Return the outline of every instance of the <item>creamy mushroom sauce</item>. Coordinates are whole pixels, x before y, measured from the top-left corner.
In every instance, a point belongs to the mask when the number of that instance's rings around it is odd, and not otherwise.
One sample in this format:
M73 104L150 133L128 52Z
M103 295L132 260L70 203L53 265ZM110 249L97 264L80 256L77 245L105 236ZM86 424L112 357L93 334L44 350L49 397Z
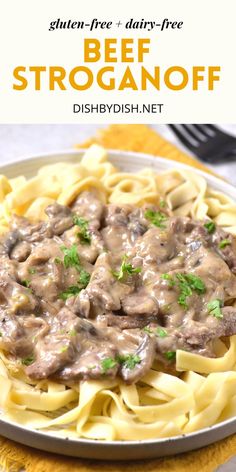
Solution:
M135 382L147 372L156 358L162 369L174 370L176 349L182 349L205 356L214 356L214 340L223 336L229 336L236 333L236 309L232 305L236 297L236 240L209 220L202 222L185 217L171 216L162 201L160 207L146 205L141 208L129 205L118 206L113 204L103 205L94 192L82 192L70 209L55 203L46 209L47 221L31 224L27 219L15 216L12 220L10 230L1 240L0 253L0 348L12 358L22 363L28 376L36 380L50 377L62 381L120 377L127 383Z

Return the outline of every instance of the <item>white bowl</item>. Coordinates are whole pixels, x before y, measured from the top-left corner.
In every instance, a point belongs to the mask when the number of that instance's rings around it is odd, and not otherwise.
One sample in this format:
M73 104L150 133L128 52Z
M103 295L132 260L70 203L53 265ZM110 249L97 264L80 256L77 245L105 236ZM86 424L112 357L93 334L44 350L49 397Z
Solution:
M114 441L108 442L95 440L58 438L47 432L30 430L13 422L0 419L0 435L24 444L30 446L47 451L66 455L93 459L112 460L118 460L145 459L176 454L200 448L222 439L236 432L236 417L190 434L170 438L135 441ZM187 169L193 171L199 175L203 176L211 187L224 193L236 201L236 188L229 184L209 174L179 163L158 157L138 153L119 151L109 151L109 158L111 162L122 170L130 172L135 172L145 167L149 167L157 171L164 171L172 168ZM0 167L0 174L5 174L8 178L13 178L23 174L27 177L32 177L41 166L63 161L72 162L79 162L85 150L56 152L37 156Z

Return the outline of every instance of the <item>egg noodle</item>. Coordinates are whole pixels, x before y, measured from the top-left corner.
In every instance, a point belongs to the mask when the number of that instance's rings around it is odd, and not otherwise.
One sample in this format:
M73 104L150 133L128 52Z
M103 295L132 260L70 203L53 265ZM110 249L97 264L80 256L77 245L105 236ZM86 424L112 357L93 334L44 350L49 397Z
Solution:
M232 336L229 340L223 341L219 339L215 341L215 358L208 358L185 351L178 350L176 354L176 363L177 375L172 375L159 371L156 361L146 376L135 384L127 385L120 380L79 381L74 384L64 384L50 380L34 381L26 377L22 363L8 358L4 352L0 350L0 406L2 411L1 418L19 423L27 428L42 430L61 437L112 440L137 440L167 437L189 433L217 423L236 415L236 336ZM82 191L96 188L103 202L121 204L128 203L140 206L146 202L157 203L160 198L164 198L174 215L189 216L196 219L210 218L229 232L236 236L236 204L227 196L208 187L206 180L194 172L186 170L172 170L157 174L148 168L134 174L121 172L108 162L106 150L96 145L89 148L80 162L73 164L64 162L50 165L40 168L36 176L29 180L22 176L8 180L4 175L0 176L0 233L8 232L10 219L12 214L27 216L31 222L46 219L45 208L56 200L62 205L70 205Z

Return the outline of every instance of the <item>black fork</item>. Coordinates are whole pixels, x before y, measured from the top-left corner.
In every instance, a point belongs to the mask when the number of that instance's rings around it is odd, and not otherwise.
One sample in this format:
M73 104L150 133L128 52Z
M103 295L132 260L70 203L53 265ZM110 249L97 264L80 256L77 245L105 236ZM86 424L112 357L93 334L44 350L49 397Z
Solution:
M212 163L219 163L225 160L236 161L236 138L222 131L214 125L208 124L181 124L177 125L169 124L169 126L181 142L193 153L202 160Z

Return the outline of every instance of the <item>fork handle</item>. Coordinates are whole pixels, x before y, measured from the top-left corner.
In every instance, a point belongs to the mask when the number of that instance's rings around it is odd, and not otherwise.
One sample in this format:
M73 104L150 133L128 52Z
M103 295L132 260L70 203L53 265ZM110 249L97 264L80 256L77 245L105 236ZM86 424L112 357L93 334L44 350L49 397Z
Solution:
M217 153L212 156L207 156L201 157L201 160L212 164L216 163L218 164L226 162L230 162L235 161L236 163L236 146L235 148L228 150L226 149L224 153L220 152L220 154L217 154Z

